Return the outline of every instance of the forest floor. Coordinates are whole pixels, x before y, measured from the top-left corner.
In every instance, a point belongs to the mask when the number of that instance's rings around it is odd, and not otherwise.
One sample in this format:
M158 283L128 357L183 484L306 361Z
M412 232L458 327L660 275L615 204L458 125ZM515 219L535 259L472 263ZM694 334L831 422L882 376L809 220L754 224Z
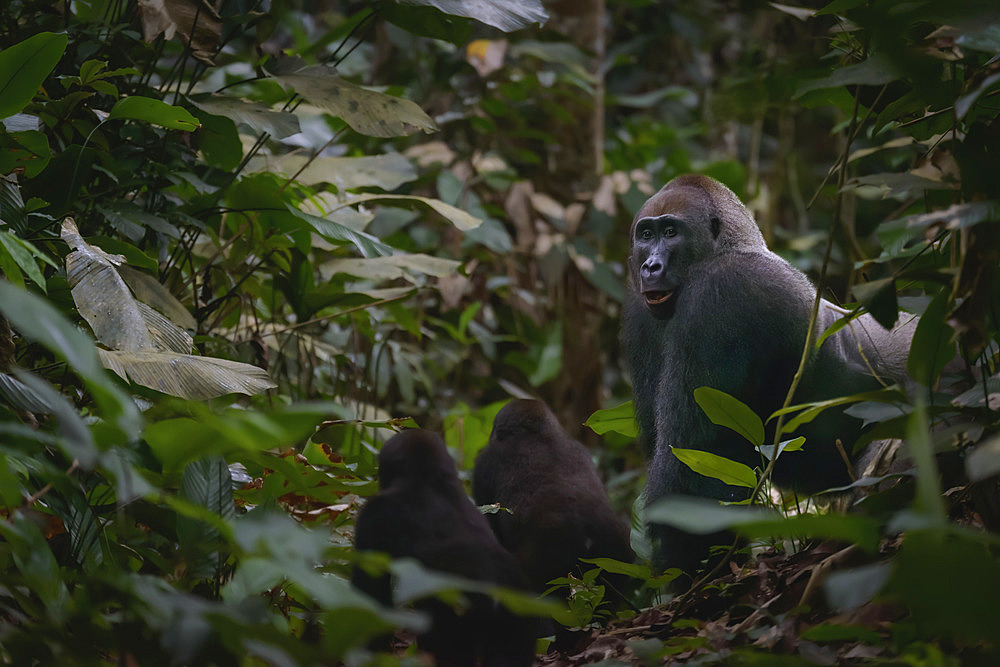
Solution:
M854 547L831 542L820 542L789 556L777 551L758 556L751 564L741 567L731 563L721 576L689 595L678 596L666 604L646 609L629 619L612 622L603 628L577 634L573 648L540 656L534 664L547 667L685 663L713 664L733 660L752 662L767 655L769 665L784 661L777 656L787 656L789 663L831 665L877 658L889 652L891 626L902 612L890 604L867 603L841 614L827 607L822 584L832 570L857 564L859 555ZM892 552L896 545L886 544L883 551Z

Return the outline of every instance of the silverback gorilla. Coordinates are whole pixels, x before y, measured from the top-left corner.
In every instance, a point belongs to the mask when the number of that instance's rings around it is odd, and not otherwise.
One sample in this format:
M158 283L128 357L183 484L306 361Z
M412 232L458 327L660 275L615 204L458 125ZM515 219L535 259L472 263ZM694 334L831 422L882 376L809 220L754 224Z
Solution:
M608 557L627 562L635 558L629 543L629 531L614 511L586 448L567 434L547 406L538 400L513 400L501 409L495 419L488 446L479 453L474 469L473 496L478 505L498 503L511 511L494 514L489 519L502 545L512 553L536 591L544 591L548 581L578 571L580 558Z
M731 190L709 177L690 175L673 179L642 206L631 224L629 266L630 283L623 311L622 341L632 376L636 416L649 469L645 497L647 504L672 493L724 500L746 499L748 491L693 472L673 455L671 446L703 450L753 466L760 466L760 455L733 430L712 424L693 399L693 390L704 385L726 392L750 406L763 419L781 407L802 354L816 290L805 275L768 249L752 216ZM819 400L879 388L879 382L909 384L905 369L916 317L887 331L866 313L827 339L810 358L793 403ZM848 450L859 434L859 421L831 408L796 433L807 437L803 451L782 454L773 472L776 484L807 493L849 483L848 470L834 444L839 438ZM654 525L649 528L655 542L658 565L691 571L705 557L714 537L697 537L667 526ZM816 326L817 337L846 312L824 299Z
M428 568L474 580L527 590L526 582L513 557L498 543L482 513L472 504L456 474L456 467L438 434L417 429L400 432L385 443L379 454L379 493L368 500L356 521L355 540L356 549L386 552L395 558L412 557ZM416 606L431 614L432 627L418 638L419 647L433 654L437 665L460 667L471 665L512 667L532 665L534 657L535 619L516 616L487 596L469 593L470 607L460 614L439 600L424 600ZM389 574L373 579L358 566L352 578L354 585L387 606L393 604Z

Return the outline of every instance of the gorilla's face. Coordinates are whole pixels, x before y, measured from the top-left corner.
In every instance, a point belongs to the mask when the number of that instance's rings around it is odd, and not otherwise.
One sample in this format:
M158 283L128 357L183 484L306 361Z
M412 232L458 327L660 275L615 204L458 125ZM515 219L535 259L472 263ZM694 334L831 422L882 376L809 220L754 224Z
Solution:
M642 297L647 308L657 319L669 319L673 314L692 267L713 253L713 239L718 233L717 223L706 215L707 208L703 193L691 188L679 188L671 192L662 192L648 202L637 216L632 228L630 261L633 285Z
M640 219L635 226L632 242L632 258L636 269L635 284L647 307L656 317L667 318L672 314L676 302L675 299L682 286L679 263L679 255L684 244L683 221L671 215L660 216L660 217Z

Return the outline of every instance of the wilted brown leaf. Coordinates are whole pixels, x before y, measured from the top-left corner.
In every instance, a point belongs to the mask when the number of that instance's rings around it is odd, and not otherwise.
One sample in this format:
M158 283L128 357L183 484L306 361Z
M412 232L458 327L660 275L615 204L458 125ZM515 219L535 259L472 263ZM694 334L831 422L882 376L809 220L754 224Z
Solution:
M165 39L171 39L176 35L185 46L189 44L194 57L208 64L213 64L212 59L219 46L222 25L219 13L205 0L139 0L144 40L150 43L162 34Z

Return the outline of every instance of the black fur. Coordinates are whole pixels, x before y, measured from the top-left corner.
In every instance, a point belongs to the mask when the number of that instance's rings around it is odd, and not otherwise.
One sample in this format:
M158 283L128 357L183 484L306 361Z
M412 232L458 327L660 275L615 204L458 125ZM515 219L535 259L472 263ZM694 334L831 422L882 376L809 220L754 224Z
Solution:
M580 558L608 557L628 562L635 558L629 544L628 529L614 512L588 452L584 446L566 434L551 411L539 400L513 400L497 414L488 446L480 452L474 468L473 495L478 505L498 503L513 513L501 511L490 516L490 521L500 541L516 558L535 590L542 591L551 579L581 572Z
M676 178L646 203L635 217L629 261L631 282L623 312L622 341L631 370L640 439L649 462L646 504L673 493L725 500L743 500L749 491L693 472L673 455L671 446L704 450L756 467L762 462L752 445L730 429L712 424L694 400L693 390L704 385L729 393L750 406L763 420L782 405L803 351L815 289L802 273L767 249L749 212L727 188L707 177ZM810 360L793 402L813 401L879 388L874 372L890 383L906 381L904 368L914 321L887 332L866 314L828 339ZM782 454L773 476L779 485L808 493L849 482L848 471L834 444L838 438L849 448L859 434L860 421L830 409L795 433L807 437L804 451ZM720 536L696 537L666 526L650 526L661 566L693 570ZM816 333L822 332L844 312L823 301ZM677 219L668 231L661 221ZM773 440L773 421L766 441Z
M357 549L386 552L395 558L413 557L427 568L475 580L526 590L527 585L512 556L498 543L485 518L467 496L457 476L456 467L439 435L421 429L399 432L384 445L379 455L379 493L368 500L356 521L355 544ZM437 600L423 601L416 606L430 613L433 623L429 631L418 637L418 645L433 654L438 665L491 665L497 667L531 665L534 658L534 620L515 616L486 595L468 594L472 606L460 615L449 606ZM360 589L386 605L392 605L390 576L370 577L359 566L351 580Z

